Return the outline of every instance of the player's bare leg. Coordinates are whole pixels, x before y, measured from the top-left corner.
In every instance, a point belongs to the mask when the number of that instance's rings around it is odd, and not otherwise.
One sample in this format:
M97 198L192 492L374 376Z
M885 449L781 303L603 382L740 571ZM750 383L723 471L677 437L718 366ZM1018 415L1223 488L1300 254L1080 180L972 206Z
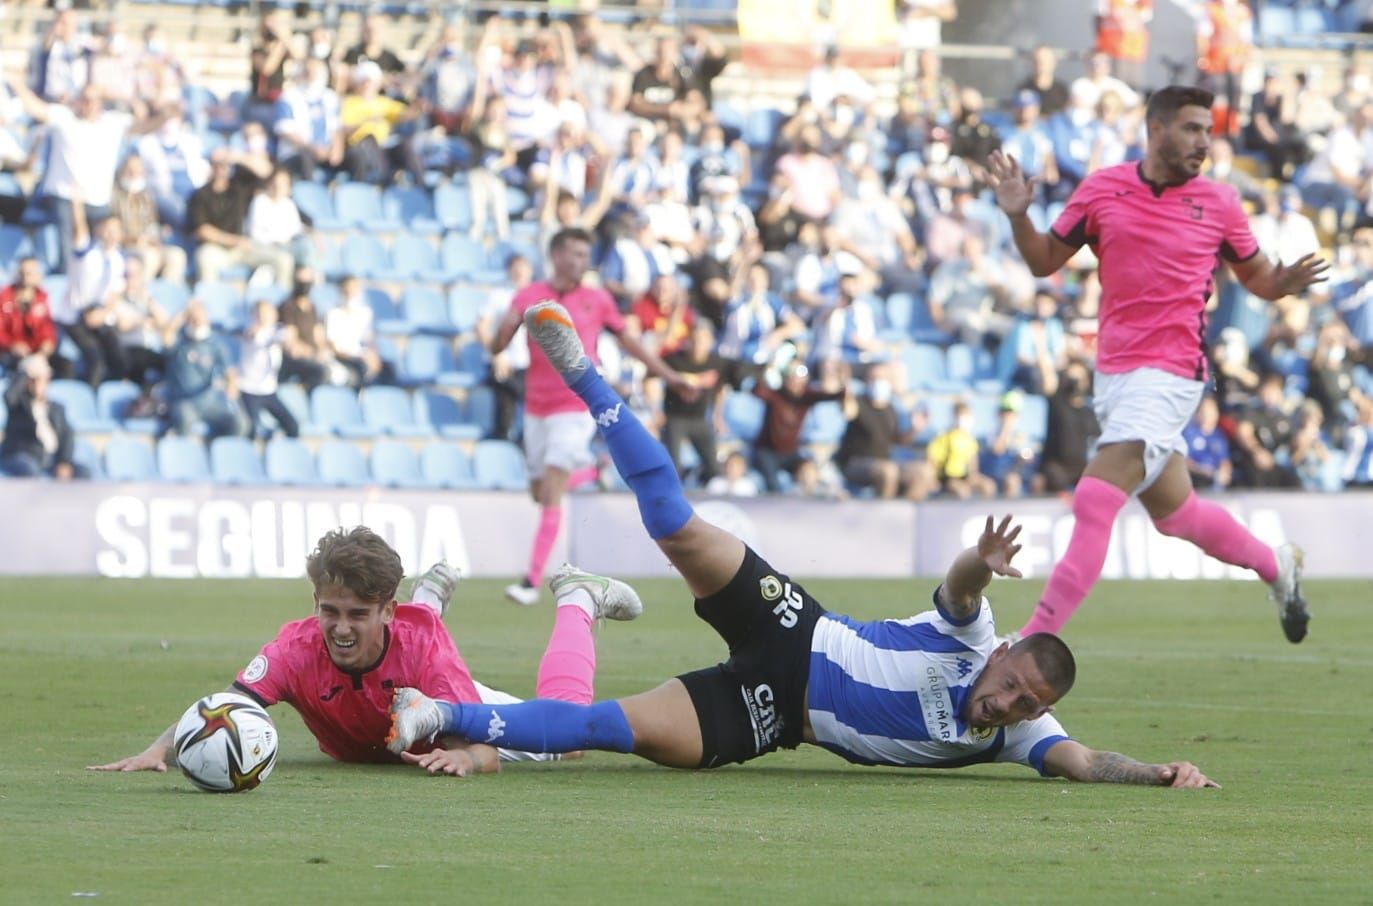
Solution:
M1274 550L1253 535L1220 505L1195 495L1184 457L1175 453L1156 482L1139 496L1159 532L1188 540L1216 559L1253 570L1270 588L1270 598L1277 606L1283 631L1289 642L1298 643L1305 637L1310 617L1300 586L1303 553L1300 547L1287 543Z

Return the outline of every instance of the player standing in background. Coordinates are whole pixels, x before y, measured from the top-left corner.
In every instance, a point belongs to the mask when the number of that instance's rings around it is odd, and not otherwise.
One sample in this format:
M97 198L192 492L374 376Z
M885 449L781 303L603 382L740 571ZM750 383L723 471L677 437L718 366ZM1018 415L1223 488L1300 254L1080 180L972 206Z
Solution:
M1270 301L1298 292L1323 279L1328 263L1310 254L1291 264L1275 264L1260 252L1234 189L1199 176L1211 143L1213 94L1195 87L1171 86L1153 94L1147 105L1146 159L1098 170L1080 184L1048 234L1036 230L1026 213L1034 195L1034 179L1026 179L1015 160L994 151L988 172L1000 206L1010 219L1017 248L1037 278L1055 273L1085 242L1100 260L1102 290L1094 406L1103 430L1096 450L1074 492L1072 507L1076 522L1067 551L1053 570L1035 612L1019 633L1059 632L1100 576L1116 515L1131 496L1138 496L1160 532L1189 540L1214 558L1255 571L1270 587L1286 637L1295 644L1305 637L1309 615L1299 587L1303 551L1290 543L1273 550L1253 536L1220 505L1198 498L1193 491L1182 433L1202 398L1207 378L1206 307L1219 258L1249 291Z
M1073 686L1076 665L1065 643L1050 634L1034 635L1012 646L997 643L992 613L983 593L994 574L1019 576L1011 561L1020 548L1009 516L996 527L990 518L976 545L959 554L933 596L933 609L906 619L862 621L828 612L797 583L777 571L734 535L701 519L691 508L669 455L593 367L565 310L552 301L532 308L526 319L528 331L593 414L621 474L635 495L644 526L696 596L695 610L729 645L727 662L679 676L644 694L588 705L538 700L509 706L443 703L414 689L397 690L388 745L400 754L422 739L449 732L474 740L556 752L595 749L632 753L665 766L703 769L745 761L808 741L857 764L942 768L1009 761L1072 780L1195 788L1218 786L1190 763L1145 764L1112 752L1095 751L1068 737L1049 710Z
M540 507L539 524L533 540L528 570L522 580L507 587L504 593L513 601L526 606L536 604L544 570L562 525L562 498L568 490L595 476L590 445L597 429L584 404L565 385L536 345L530 340L530 363L526 374L524 444L531 481L531 495ZM552 275L548 280L534 282L516 293L489 349L493 355L504 350L520 327L525 311L541 301L556 299L568 310L590 355L594 358L597 341L603 329L611 332L626 352L646 364L651 374L665 379L682 397L694 399L697 389L625 330L624 321L611 295L603 289L582 285L591 260L592 236L580 228L565 228L551 237L548 252Z
M364 526L325 534L306 563L314 589L314 616L286 624L237 677L227 691L245 694L267 707L283 701L293 705L325 754L344 762L396 762L383 744L393 689L413 685L463 701L508 704L520 699L475 682L441 618L460 576L442 562L417 579L410 593L415 603L397 603L395 596L403 574L400 557L382 538ZM536 696L590 704L596 663L592 625L596 618L635 619L643 608L630 587L564 567L549 583L558 602L552 634L539 666ZM447 737L413 751L430 772L460 775L498 771L500 760L549 760L551 756L500 749ZM174 752L174 723L141 754L91 769L103 771L164 771Z

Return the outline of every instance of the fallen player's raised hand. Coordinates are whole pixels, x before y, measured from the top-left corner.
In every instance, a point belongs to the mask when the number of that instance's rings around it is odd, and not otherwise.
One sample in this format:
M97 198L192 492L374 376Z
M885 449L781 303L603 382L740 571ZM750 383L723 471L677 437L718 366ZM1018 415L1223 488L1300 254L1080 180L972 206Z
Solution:
M1035 178L1026 178L1014 156L995 150L989 156L986 176L988 182L994 189L999 207L1009 216L1015 217L1026 213L1035 197Z
M1205 788L1220 788L1220 784L1206 777L1196 766L1189 762L1173 762L1161 766L1159 775L1164 785L1174 788L1186 788L1190 789Z
M423 768L431 774L446 774L451 776L464 777L475 772L475 760L464 750L451 750L439 748L418 756L407 751L401 753L401 758L407 763Z
M1012 516L1006 515L1000 523L994 527L992 515L987 517L986 524L977 544L978 553L991 571L997 575L1021 578L1023 574L1009 563L1021 549L1021 545L1014 543L1022 528L1018 525L1011 527Z
M115 762L101 765L89 765L86 770L109 772L129 772L144 771L167 772L167 766L164 755L148 750L137 755L125 758Z

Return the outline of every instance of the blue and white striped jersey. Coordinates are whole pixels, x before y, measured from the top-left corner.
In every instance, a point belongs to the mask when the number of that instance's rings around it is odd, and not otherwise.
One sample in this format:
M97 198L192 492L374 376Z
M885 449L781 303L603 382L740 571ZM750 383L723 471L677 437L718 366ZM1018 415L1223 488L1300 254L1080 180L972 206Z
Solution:
M959 767L982 762L1018 762L1044 773L1043 756L1054 743L1068 738L1060 724L1050 715L996 729L973 730L960 715L971 688L996 646L993 615L985 597L976 615L959 623L939 607L936 591L935 609L906 619L865 622L836 614L824 614L816 624L812 638L808 693L809 720L818 743L853 763L916 767Z

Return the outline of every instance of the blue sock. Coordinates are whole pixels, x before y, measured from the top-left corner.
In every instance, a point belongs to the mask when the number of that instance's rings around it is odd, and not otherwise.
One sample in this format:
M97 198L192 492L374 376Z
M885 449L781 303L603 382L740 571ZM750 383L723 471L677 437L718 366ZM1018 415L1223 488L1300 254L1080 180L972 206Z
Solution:
M682 528L694 513L683 494L682 485L666 449L643 426L628 406L593 367L588 367L578 375L572 375L569 386L586 404L610 450L613 461L636 497L644 526L655 540L670 536Z
M522 751L558 753L588 750L600 750L628 753L633 751L633 733L619 704L613 701L582 705L557 700L537 699L516 704L495 706L478 703L437 702L445 721L439 735L455 734L471 741Z

